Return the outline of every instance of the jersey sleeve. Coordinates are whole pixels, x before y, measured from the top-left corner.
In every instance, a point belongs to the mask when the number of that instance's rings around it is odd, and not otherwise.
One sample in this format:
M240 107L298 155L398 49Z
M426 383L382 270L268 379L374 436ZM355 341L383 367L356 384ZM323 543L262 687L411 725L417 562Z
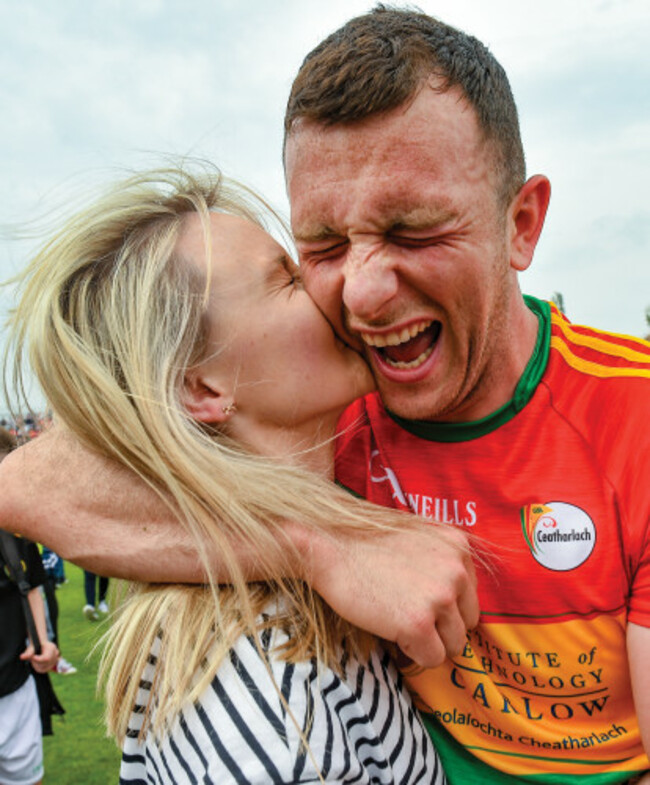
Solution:
M646 627L650 626L650 444L641 452L631 449L631 458L624 485L627 498L621 500L622 513L627 521L627 529L629 530L630 554L631 589L628 606L628 621Z
M617 507L622 524L622 532L629 573L630 589L628 605L628 621L650 628L650 432L647 425L650 420L650 378L634 378L626 381L624 395L610 398L607 414L609 421L603 429L608 436L606 445L601 442L600 448L607 478L614 484Z

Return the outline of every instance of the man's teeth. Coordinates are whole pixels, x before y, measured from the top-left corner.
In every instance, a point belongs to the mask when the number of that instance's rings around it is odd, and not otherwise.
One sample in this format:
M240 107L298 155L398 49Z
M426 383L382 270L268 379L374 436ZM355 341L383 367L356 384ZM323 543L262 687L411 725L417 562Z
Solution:
M362 334L363 341L370 346L380 348L388 346L396 346L409 340L430 327L432 323L431 321L424 321L410 325L402 330L380 335ZM410 367L412 363L407 363L405 367ZM397 364L400 368L403 364Z
M397 331L379 335L362 333L363 340L369 346L380 349L399 346L409 342L432 326L433 322L423 320ZM413 369L422 364L432 354L435 343L435 339L420 355L409 361L392 359L387 352L382 352L383 360L393 368L402 369Z

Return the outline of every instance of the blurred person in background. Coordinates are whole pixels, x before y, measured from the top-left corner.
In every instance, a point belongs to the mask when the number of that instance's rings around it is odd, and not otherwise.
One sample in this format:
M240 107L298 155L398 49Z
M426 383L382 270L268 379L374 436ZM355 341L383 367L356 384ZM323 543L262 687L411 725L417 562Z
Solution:
M48 640L44 604L40 588L45 578L40 555L36 545L20 537L13 537L28 585L26 596L34 622L38 642L28 638L28 630L20 589L10 574L11 567L0 550L0 675L0 784L5 785L34 785L41 782L43 775L43 758L41 712L36 685L31 669L39 673L46 673L56 667L59 654L56 644ZM15 446L15 438L5 429L0 427L0 462Z
M84 588L85 604L83 607L82 612L86 619L92 621L96 621L100 618L100 614L106 615L109 610L107 600L107 596L109 584L109 577L101 576L84 569Z
M45 575L45 579L42 588L44 594L47 626L49 639L60 649L60 643L58 626L59 610L56 590L64 581L63 559L44 545L41 549L41 557ZM61 675L72 675L77 672L76 668L62 656L59 656L56 666L55 672Z

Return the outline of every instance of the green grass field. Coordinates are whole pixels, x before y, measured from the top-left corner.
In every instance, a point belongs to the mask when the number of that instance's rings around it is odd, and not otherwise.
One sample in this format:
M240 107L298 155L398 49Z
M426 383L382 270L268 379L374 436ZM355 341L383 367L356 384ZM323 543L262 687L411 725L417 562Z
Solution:
M103 702L96 692L98 655L89 656L92 648L106 627L106 623L92 623L84 618L81 611L84 604L83 570L67 562L65 568L68 581L57 590L59 609L59 645L63 656L78 669L77 674L63 676L52 672L51 680L57 695L66 711L64 717L52 717L54 735L44 739L45 770L44 785L115 785L118 781L120 753L113 740L106 738L103 723Z

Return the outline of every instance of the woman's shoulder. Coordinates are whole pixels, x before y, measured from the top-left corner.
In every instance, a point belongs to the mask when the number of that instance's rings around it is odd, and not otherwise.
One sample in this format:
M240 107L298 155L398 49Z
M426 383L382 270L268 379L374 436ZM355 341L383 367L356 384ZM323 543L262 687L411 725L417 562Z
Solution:
M341 669L332 669L312 659L293 663L285 661L279 653L287 635L278 628L262 631L258 637L240 637L197 702L185 705L167 734L156 742L148 738L140 745L136 739L142 720L134 713L132 731L125 742L121 782L130 783L153 776L152 782L181 783L207 779L216 782L296 782L318 778L319 771L324 780L410 783L435 782L440 765L388 653L379 644L362 659L341 650ZM151 673L144 673L143 690L151 689Z

